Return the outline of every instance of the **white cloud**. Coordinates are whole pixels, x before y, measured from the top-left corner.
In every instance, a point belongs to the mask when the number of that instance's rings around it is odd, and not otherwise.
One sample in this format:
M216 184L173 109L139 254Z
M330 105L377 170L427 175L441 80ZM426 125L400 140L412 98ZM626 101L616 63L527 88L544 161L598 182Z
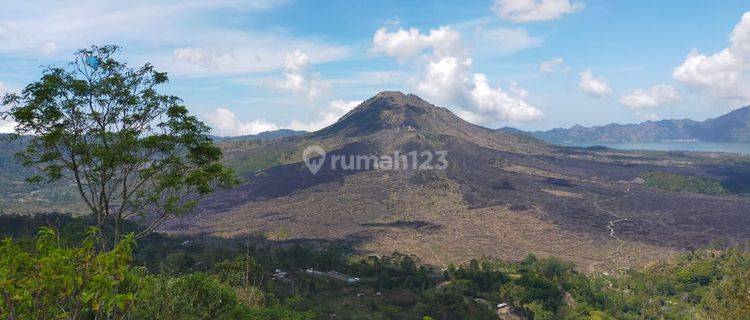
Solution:
M285 68L288 72L301 73L309 66L310 62L309 56L300 50L298 49L293 51L285 53Z
M213 128L213 133L222 136L232 136L256 134L267 131L271 131L286 128L294 130L311 131L315 131L331 125L352 109L362 103L359 101L333 100L322 111L318 113L315 119L311 121L304 121L294 120L286 125L280 125L261 119L257 119L246 122L239 119L231 110L224 108L218 108L211 113L203 116L204 120Z
M672 76L677 80L690 87L698 90L705 91L719 98L744 101L750 101L750 12L745 12L741 20L735 27L730 37L730 46L710 55L701 54L695 48L690 52L683 63L675 68Z
M15 123L0 118L0 133L13 133L14 131Z
M474 76L473 82L474 86L470 93L471 99L478 108L481 113L488 114L498 115L503 119L513 122L523 122L537 120L543 117L543 113L539 110L525 102L522 98L528 94L525 90L517 88L514 84L511 91L516 93L511 95L498 88L491 88L485 75L477 73Z
M0 133L10 133L14 132L14 128L16 124L14 121L7 120L3 118L3 114L1 112L3 111L1 102L3 98L3 97L7 91L8 90L4 82L0 81Z
M662 118L657 115L652 113L648 113L644 114L639 112L636 112L636 116L637 116L642 119L649 121L658 121Z
M627 94L621 96L618 101L621 104L634 109L656 107L675 102L680 99L680 93L675 87L667 85L653 85L649 90L637 89Z
M39 55L51 55L56 58L67 59L74 50L94 44L116 43L125 46L129 59L138 62L149 61L172 74L187 76L210 76L272 71L283 67L285 52L297 49L310 53L311 62L316 63L344 59L350 55L350 47L326 44L317 39L311 40L302 39L274 30L243 30L212 18L219 16L228 20L234 15L246 15L284 5L290 1L250 0L185 1L175 0L154 1L140 0L123 2L84 0L74 2L66 1L40 0L32 3L18 1L5 4L0 12L0 53L8 52L28 57Z
M583 92L593 97L604 97L609 95L613 92L606 78L602 77L597 77L593 75L591 69L587 69L579 73L580 78L579 87Z
M363 102L361 101L354 101L334 100L329 105L327 109L318 115L318 119L311 122L303 122L295 120L287 126L290 130L315 131L326 127L334 123L348 112Z
M267 9L276 5L267 1L222 0L212 1L190 1L168 0L157 2L145 0L136 0L125 3L90 0L72 1L41 0L33 3L15 2L5 4L0 15L0 19L5 26L0 28L0 39L9 41L0 41L0 51L8 51L37 50L49 42L53 42L61 49L72 50L104 41L115 41L141 39L148 43L158 39L168 40L178 28L184 28L182 34L199 36L206 33L194 33L200 29L190 26L195 24L193 19L197 15L207 11L223 9L249 12Z
M323 92L328 90L329 85L326 83L313 78L305 72L310 63L309 56L299 49L285 53L284 78L275 86L280 89L303 95L310 101L317 99Z
M455 30L448 26L442 26L437 29L430 30L429 34L422 34L417 28L412 28L407 30L400 28L394 32L390 32L385 28L381 28L376 31L373 37L372 50L376 53L383 53L392 57L396 57L399 61L403 62L419 54L427 48L432 48L437 54L444 55L450 54L456 51L460 46L460 34Z
M230 110L225 108L217 108L213 113L205 115L204 117L206 121L212 128L214 134L222 136L233 136L257 134L263 132L281 129L278 126L263 119L258 119L248 122L244 122L238 119L234 113Z
M206 76L229 75L257 72L266 72L286 67L285 54L292 51L310 52L308 59L309 63L320 63L343 59L349 55L349 48L333 46L266 34L253 35L248 33L238 33L233 35L229 34L222 35L223 40L205 40L214 44L204 47L194 47L190 46L175 49L170 57L157 58L155 63L179 75L196 76Z
M478 123L482 123L485 119L480 115L474 112L468 110L462 109L457 109L456 111L455 109L455 114L462 119L468 122L477 124Z
M521 51L526 49L540 46L544 42L540 39L530 35L526 29L520 28L504 28L490 29L478 28L475 33L475 40L473 52L487 52L489 56L501 54L509 54Z
M518 23L538 21L553 20L559 18L563 15L580 11L585 5L581 2L572 2L569 0L496 0L491 8L503 19Z
M430 96L442 101L449 101L456 97L460 96L465 90L465 86L469 80L468 76L471 69L472 63L471 59L458 60L461 58L449 56L443 57L436 57L429 62L426 68L425 74L422 80L418 82L416 86L417 90Z
M565 68L565 64L563 58L558 57L553 59L544 61L540 63L539 68L540 71L548 75L554 75L560 72L568 72L567 68Z
M41 52L45 55L50 55L54 54L57 50L57 45L56 43L51 41L48 41L41 45Z
M470 122L479 123L492 123L499 120L503 121L520 122L537 120L544 115L541 111L523 100L528 97L528 92L514 83L510 86L510 93L503 91L500 87L490 88L486 75L472 72L473 62L462 42L460 33L449 27L443 26L423 34L418 29L400 30L392 32L382 29L377 30L373 38L373 51L380 52L404 62L426 51L428 51L415 61L417 66L424 68L419 77L411 82L416 91L430 100L443 105L454 106L459 116ZM523 32L513 31L495 31L495 38L516 37ZM446 42L435 41L444 38Z
M231 64L234 59L233 54L225 52L219 52L211 49L188 47L183 48L174 49L174 56L175 60L180 61L204 68L208 68L219 69L228 67L227 64Z

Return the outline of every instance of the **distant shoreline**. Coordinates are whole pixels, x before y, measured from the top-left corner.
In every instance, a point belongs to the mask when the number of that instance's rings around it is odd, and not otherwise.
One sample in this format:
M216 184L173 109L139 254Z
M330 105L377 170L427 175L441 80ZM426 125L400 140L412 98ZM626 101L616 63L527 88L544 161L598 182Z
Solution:
M708 142L684 140L678 141L652 142L562 142L553 144L564 146L585 147L598 146L602 146L614 149L625 150L639 150L662 151L682 151L705 152L722 152L746 155L750 155L750 142Z

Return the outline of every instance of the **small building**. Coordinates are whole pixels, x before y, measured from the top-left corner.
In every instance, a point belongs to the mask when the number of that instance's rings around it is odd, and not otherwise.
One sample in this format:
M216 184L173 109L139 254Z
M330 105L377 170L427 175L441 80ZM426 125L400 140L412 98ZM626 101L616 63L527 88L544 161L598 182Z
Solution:
M353 278L349 278L348 277L347 282L351 284L355 284L360 282L360 279L356 277L351 277Z
M498 305L497 303L496 311L498 315L501 315L508 314L510 310L510 305L506 303L499 303Z
M288 278L287 277L288 273L278 269L276 269L273 274L273 279L276 280L284 282L289 282L292 281Z

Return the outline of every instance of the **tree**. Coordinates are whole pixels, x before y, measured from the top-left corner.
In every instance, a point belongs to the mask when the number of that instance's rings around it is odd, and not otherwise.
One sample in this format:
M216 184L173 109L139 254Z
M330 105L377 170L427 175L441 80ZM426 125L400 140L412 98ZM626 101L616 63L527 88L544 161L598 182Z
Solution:
M221 164L222 153L207 136L210 128L189 113L178 97L158 93L157 87L169 81L166 73L156 71L152 65L146 64L139 68L133 68L114 59L120 47L110 45L80 50L73 61L66 67L49 67L44 70L41 79L25 87L20 94L6 94L2 103L11 107L4 115L16 121L15 136L29 138L27 147L17 155L23 165L37 169L38 174L29 178L30 182L66 180L74 184L82 200L94 216L97 228L111 232L115 243L121 239L123 222L128 218L141 217L149 223L134 238L141 238L154 230L168 218L185 214L194 208L200 195L212 192L217 188L230 186L237 182L234 174Z

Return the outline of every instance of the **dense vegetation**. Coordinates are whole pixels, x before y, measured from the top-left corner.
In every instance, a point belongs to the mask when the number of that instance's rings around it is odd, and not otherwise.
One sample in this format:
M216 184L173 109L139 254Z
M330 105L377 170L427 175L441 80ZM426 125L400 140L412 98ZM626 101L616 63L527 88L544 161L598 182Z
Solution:
M660 172L648 172L641 175L644 180L646 185L650 187L671 191L686 192L700 193L712 195L726 195L730 193L719 181L691 176L686 175Z
M750 317L750 253L743 247L718 250L701 250L683 254L670 261L613 276L581 274L573 265L553 259L539 259L531 255L520 262L474 261L440 271L421 265L415 257L396 253L381 257L352 255L348 248L334 247L314 248L295 245L269 247L255 245L255 240L186 239L155 234L136 242L127 238L111 251L96 252L97 233L90 230L86 219L57 215L41 215L33 218L0 216L0 234L7 237L0 246L0 318L24 319L40 316L75 319L329 319L334 315L339 319L420 319L427 316L433 319L498 319L495 307L498 303L509 303L511 311L503 316L533 319L743 319ZM309 268L319 271L336 270L344 279L303 271ZM348 283L346 277L358 277L361 281ZM274 270L289 272L282 276Z

